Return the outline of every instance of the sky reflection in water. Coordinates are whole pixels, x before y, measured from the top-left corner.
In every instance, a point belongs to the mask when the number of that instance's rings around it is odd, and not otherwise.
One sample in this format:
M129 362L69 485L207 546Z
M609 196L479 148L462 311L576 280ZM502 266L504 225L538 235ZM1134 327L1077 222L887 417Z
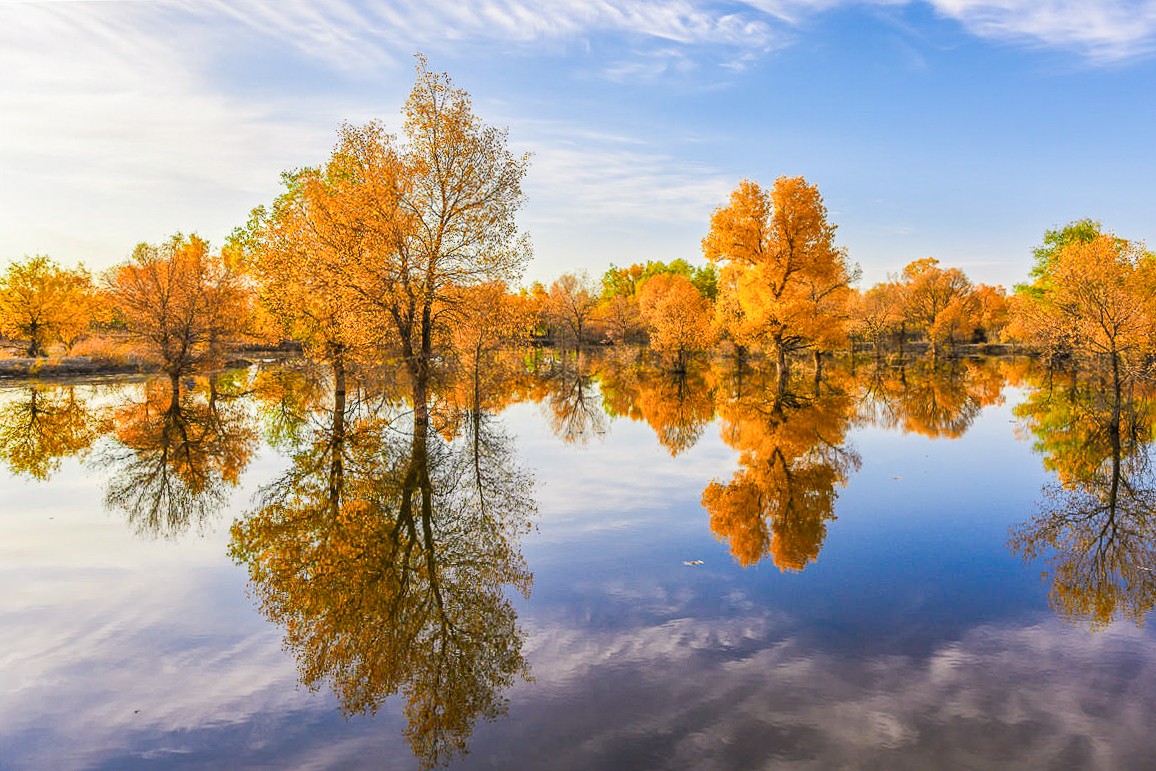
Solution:
M1120 400L1123 422L1112 432L1113 401L1093 379L1050 381L1009 363L968 363L935 377L922 366L850 374L833 367L818 391L805 379L784 402L754 373L715 368L684 379L595 360L586 369L548 367L482 404L503 414L485 425L507 454L490 467L533 472L536 529L502 536L511 553L476 552L451 527L439 532L436 556L481 554L450 569L489 575L499 594L456 594L517 613L506 628L506 653L528 663L531 682L500 664L456 728L469 753L437 756L461 767L646 768L847 767L1135 767L1147 761L1148 717L1156 706L1156 649L1150 632L1135 623L1151 610L1149 510L1121 499L1109 518L1114 540L1090 551L1065 502L1105 504L1104 482L1139 493L1152 488L1146 445L1152 434L1146 395L1134 390ZM406 742L405 689L425 659L389 653L404 669L370 685L376 716L332 692L334 668L316 670L316 693L300 686L300 648L285 650L287 617L259 612L260 587L249 584L252 561L231 562L233 520L249 517L334 413L322 379L249 374L196 390L175 416L166 393L135 384L0 390L0 450L7 472L0 489L0 673L0 768L295 766L412 768L420 765ZM415 456L401 409L375 434L387 444L360 445L368 487L352 499L381 501L390 468L401 488ZM470 388L447 388L433 410L446 434L471 431L457 410ZM433 438L454 475L468 476L469 445ZM354 651L352 679L382 672L385 648ZM744 505L707 511L702 494L713 485ZM362 388L352 423L391 396ZM519 559L534 576L529 597L516 592ZM359 530L352 546L389 543ZM412 639L395 628L383 636L406 648ZM349 586L383 586L342 573Z

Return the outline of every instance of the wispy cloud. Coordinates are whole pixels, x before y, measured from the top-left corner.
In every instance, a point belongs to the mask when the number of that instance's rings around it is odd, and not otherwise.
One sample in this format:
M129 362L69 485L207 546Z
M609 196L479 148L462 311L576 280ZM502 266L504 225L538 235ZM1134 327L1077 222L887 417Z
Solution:
M241 4L218 0L194 8L201 15L224 15L340 67L397 62L417 48L436 50L470 41L526 43L586 41L590 35L614 34L687 46L721 46L744 50L767 48L775 37L774 29L755 9L725 10L687 0L628 0L624 2L561 0L547 3L530 0L484 0L464 4L455 0L397 0L376 5L356 0L253 2Z
M1113 62L1149 54L1156 48L1156 3L1151 0L930 0L930 4L941 14L957 20L971 33L983 37L1072 50L1095 62Z
M357 0L257 2L240 4L216 0L194 8L204 17L226 17L338 70L371 70L402 65L416 49L433 54L459 54L474 47L492 53L494 43L506 44L508 51L597 51L599 55L585 64L614 81L629 75L650 76L696 69L703 62L735 70L772 49L788 44L784 25L755 8L734 5L722 8L695 0L629 0L622 2L575 0L483 0L466 4L450 0L398 0L376 5Z
M736 69L770 51L789 44L797 28L823 13L858 6L927 5L978 37L1071 51L1095 63L1120 61L1151 53L1156 47L1156 3L1151 0L752 0L726 5L700 0L629 0L622 2L575 0L483 0L466 4L451 0L394 0L382 4L352 0L253 2L216 1L175 7L204 19L227 18L341 70L401 65L414 50L451 51L464 44L489 43L587 45L596 40L623 51L604 72L611 78L681 71L701 60Z

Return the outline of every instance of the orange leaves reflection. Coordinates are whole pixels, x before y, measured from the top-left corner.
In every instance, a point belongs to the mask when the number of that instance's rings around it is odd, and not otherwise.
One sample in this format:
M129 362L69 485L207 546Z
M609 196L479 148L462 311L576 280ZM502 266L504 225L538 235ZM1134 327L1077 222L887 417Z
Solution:
M171 538L181 535L191 527L201 525L225 505L228 488L236 486L257 447L257 429L252 415L229 391L220 391L216 382L197 382L197 387L178 395L167 382L154 381L146 386L143 400L131 402L115 410L113 418L118 445L109 449L102 460L113 471L106 492L106 505L125 511L133 527L141 534Z
M0 402L0 458L13 472L44 481L59 469L62 458L80 455L90 447L99 435L99 412L91 407L74 385L57 387L39 384L32 384L21 388L6 390Z
M361 386L347 400L343 391L314 406L300 431L288 472L261 491L257 507L233 525L230 554L249 569L251 589L265 615L284 628L286 648L295 655L302 681L311 689L330 686L347 714L375 713L390 695L404 693L408 740L423 767L443 764L465 751L476 720L494 718L505 712L504 690L529 673L521 651L523 638L507 588L528 594L532 578L518 548L535 510L530 478L516 465L514 446L479 405L490 401L484 395L447 423L458 433L447 440L422 422L430 411L368 397ZM440 401L450 406L458 395L482 392L482 382L455 385Z
M778 391L778 384L761 374L743 372L741 368L728 374L718 398L724 440L740 452L740 468L729 483L710 482L701 499L711 518L711 528L716 537L728 543L735 558L744 566L752 565L769 555L780 570L801 570L817 558L826 534L827 521L833 520L837 485L844 485L861 462L857 453L844 442L851 425L855 402L849 391L822 388L810 394Z

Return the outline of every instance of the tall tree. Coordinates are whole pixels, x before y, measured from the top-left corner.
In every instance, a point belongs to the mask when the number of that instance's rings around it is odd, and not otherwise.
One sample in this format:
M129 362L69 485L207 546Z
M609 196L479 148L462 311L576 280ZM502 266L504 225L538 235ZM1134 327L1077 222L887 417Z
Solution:
M452 343L452 325L463 316L455 310L465 288L518 278L529 256L528 243L518 235L514 217L522 202L521 182L527 167L527 156L515 157L507 148L507 132L486 125L474 114L468 93L454 87L447 75L430 72L423 57L418 60L416 80L406 104L406 117L400 138L388 133L380 122L343 126L336 146L325 166L285 176L288 189L268 217L257 216L257 253L266 292L285 305L278 314L292 321L290 329L319 341L336 365L350 349L397 349L414 383L427 384L436 346Z
M1081 220L1074 221L1061 228L1054 228L1044 232L1043 243L1033 249L1033 265L1030 272L1033 281L1029 284L1020 284L1015 287L1016 293L1032 295L1038 299L1051 288L1054 258L1063 249L1074 244L1088 243L1104 233L1100 222L1086 218Z
M554 326L560 329L567 340L572 340L579 347L589 335L590 325L594 317L597 306L597 296L591 281L585 273L565 273L553 282L549 290L548 307L548 314Z
M388 313L394 322L402 350L416 382L422 380L432 359L435 331L456 289L492 281L512 281L518 279L530 255L528 242L519 236L514 217L524 201L521 186L529 156L515 157L507 147L507 131L484 124L474 112L468 93L454 86L447 75L430 72L424 58L419 58L416 81L406 104L405 144L399 153L405 175L397 205L404 219L402 227L388 227L381 237L381 253L373 255L365 299ZM367 153L355 152L354 157L360 161Z
M713 263L722 263L719 279L719 316L724 327L738 345L766 348L777 360L781 389L788 383L788 354L798 350L831 346L845 336L848 325L845 309L851 283L858 274L834 242L835 226L827 221L827 212L817 188L800 177L779 177L769 194L753 181L744 180L732 194L729 204L716 210L711 218L710 230L703 242L704 255Z

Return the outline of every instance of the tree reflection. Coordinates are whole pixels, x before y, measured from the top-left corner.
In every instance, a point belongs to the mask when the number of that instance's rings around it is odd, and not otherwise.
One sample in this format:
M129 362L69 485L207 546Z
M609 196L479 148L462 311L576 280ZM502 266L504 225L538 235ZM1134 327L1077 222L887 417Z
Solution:
M429 428L429 412L417 388L410 430L398 433L400 417L338 393L322 422L314 422L295 452L289 472L261 492L258 507L233 525L231 555L249 568L251 588L264 614L285 628L285 645L295 655L302 680L312 690L329 683L347 714L375 713L390 694L404 693L408 741L424 767L443 764L465 750L477 718L491 719L505 712L503 690L528 673L514 607L506 596L507 585L527 594L532 580L519 551L519 541L535 509L529 478L516 466L514 444L477 408L457 422L463 433L449 442Z
M1026 559L1044 558L1051 581L1050 600L1057 612L1070 619L1087 619L1093 628L1100 628L1121 617L1141 624L1156 602L1156 512L1156 477L1153 473L1150 451L1154 422L1152 398L1135 384L1121 386L1105 375L1057 386L1050 372L1039 378L1038 387L1015 411L1036 438L1035 449L1044 455L1045 466L1056 473L1058 481L1046 487L1038 515L1013 529L1009 546Z
M59 469L63 458L76 456L90 448L99 435L99 413L78 394L75 386L53 386L32 384L3 392L5 399L0 409L0 458L15 474L26 475L39 480L46 480Z
M154 381L145 385L143 402L131 402L114 411L116 445L102 454L102 465L113 471L106 492L106 506L124 511L138 534L175 539L193 526L201 526L225 505L228 488L235 486L257 447L257 432L250 413L232 393L218 390L218 382L202 381L181 395L166 382Z
M700 362L692 362L679 373L639 362L609 358L600 363L597 376L602 396L602 407L610 417L623 416L644 421L652 428L659 442L674 457L695 445L714 416L713 380L714 368Z
M577 357L573 360L564 358L545 373L545 402L547 416L552 432L568 444L585 445L594 437L603 437L607 428L607 417L602 408L599 395L588 367Z
M899 367L875 366L863 379L865 395L859 408L860 419L877 426L900 429L906 433L915 433L931 438L958 438L964 435L984 408L1000 400L1004 379L997 361L957 361L946 367L926 362L912 362Z
M769 555L779 569L800 571L817 558L826 534L827 523L833 519L837 485L845 485L851 473L859 469L861 461L857 453L844 442L856 404L851 391L844 387L823 386L806 395L797 390L779 388L778 379L765 373L751 373L740 367L726 378L717 393L724 440L740 452L740 468L729 483L711 482L703 492L702 502L710 515L710 526L716 537L727 542L735 558L744 566L751 566Z

